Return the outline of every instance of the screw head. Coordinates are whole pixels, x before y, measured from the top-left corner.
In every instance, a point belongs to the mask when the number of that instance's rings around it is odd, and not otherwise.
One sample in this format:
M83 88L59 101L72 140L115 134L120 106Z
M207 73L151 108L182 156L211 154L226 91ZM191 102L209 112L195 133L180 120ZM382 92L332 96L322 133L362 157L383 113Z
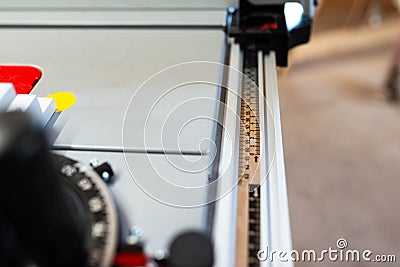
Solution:
M127 239L127 243L131 245L137 244L138 243L142 241L143 241L143 229L138 226L133 226L130 231L129 235Z
M168 252L162 249L159 249L155 251L154 254L154 258L159 261L165 260L168 256Z
M93 158L89 160L89 163L91 167L96 167L100 165L100 163L98 159L97 158Z

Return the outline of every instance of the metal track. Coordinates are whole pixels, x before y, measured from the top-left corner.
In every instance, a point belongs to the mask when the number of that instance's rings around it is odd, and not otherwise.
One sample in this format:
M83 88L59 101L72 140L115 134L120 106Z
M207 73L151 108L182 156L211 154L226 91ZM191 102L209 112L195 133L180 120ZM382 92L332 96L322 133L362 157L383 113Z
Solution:
M285 251L290 252L292 248L283 152L275 53L272 51L268 53L241 48L237 45L233 45L230 64L234 69L240 69L249 77L243 78L230 69L228 83L230 89L227 93L227 109L237 112L227 112L224 121L224 126L226 130L222 139L221 152L221 163L219 167L219 172L222 176L219 182L219 193L234 183L238 182L238 186L217 202L215 215L213 236L216 250L216 267L234 266L239 267L293 267L293 262L289 259L288 261L270 260L260 261L257 257L258 250L277 251Z
M240 130L239 165L239 171L237 216L237 229L236 266L241 267L245 266L254 267L260 266L257 254L260 247L260 197L259 188L261 179L260 178L259 162L261 158L260 151L259 101L258 75L257 60L257 53L248 49L244 51L243 73L247 76L242 79L242 94L240 116L241 121Z

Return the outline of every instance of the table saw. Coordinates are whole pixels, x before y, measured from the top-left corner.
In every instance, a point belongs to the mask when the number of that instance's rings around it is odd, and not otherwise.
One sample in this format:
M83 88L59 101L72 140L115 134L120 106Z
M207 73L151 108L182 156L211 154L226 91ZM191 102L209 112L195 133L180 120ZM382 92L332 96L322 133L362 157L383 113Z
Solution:
M58 92L67 92L74 96L75 103L61 112L54 106L52 119L38 112L31 115L47 126L40 128L50 146L50 157L57 157L54 161L38 161L41 169L55 163L57 173L74 193L69 193L85 221L83 229L85 266L238 266L293 266L292 260L265 259L265 249L291 252L291 236L285 173L276 67L288 65L288 52L292 47L308 42L316 1L250 0L193 1L129 0L40 1L0 0L0 31L2 38L0 53L0 83L10 90L17 84L8 71L18 69L24 77L24 66L35 68L40 74L30 84L29 92L17 93L13 97L23 99L35 95L39 100ZM46 260L43 251L31 250L17 258L21 266L65 266ZM13 182L4 182L1 187L10 190L35 173L25 158L16 164L21 167ZM25 123L24 118L4 118L2 129L6 126L14 135L22 129L13 129L17 123ZM17 116L11 112L25 109L23 102L13 109L4 104L3 116ZM6 169L10 151L2 149L0 155ZM35 198L22 195L18 197L35 207ZM53 179L42 174L36 183ZM39 224L37 231L52 238ZM39 196L53 189L42 187ZM64 241L54 238L53 248ZM29 228L34 213L24 224ZM42 141L32 138L30 142L40 145ZM10 137L7 142L21 142ZM18 237L19 226L15 226L14 231ZM25 129L24 135L33 134Z

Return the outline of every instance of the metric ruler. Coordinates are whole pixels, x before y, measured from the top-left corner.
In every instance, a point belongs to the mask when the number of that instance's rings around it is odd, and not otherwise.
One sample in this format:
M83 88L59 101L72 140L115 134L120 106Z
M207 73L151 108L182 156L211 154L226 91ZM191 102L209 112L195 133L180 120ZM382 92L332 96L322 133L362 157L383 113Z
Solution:
M236 241L236 267L255 267L260 266L257 254L260 248L260 194L259 187L261 182L259 165L260 159L260 137L259 110L260 92L258 86L257 52L249 49L243 50L243 72L245 76L242 81L242 87L240 117L239 167L238 190Z

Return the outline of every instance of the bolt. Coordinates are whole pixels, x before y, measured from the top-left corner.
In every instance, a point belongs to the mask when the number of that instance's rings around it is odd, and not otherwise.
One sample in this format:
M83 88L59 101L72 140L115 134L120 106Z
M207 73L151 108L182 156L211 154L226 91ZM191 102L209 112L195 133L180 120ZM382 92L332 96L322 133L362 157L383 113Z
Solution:
M168 256L168 252L164 250L160 249L158 250L156 250L154 254L154 258L159 261L161 261L167 258Z
M109 173L105 171L105 172L102 173L102 177L105 182L108 183L110 179L110 174Z
M100 164L99 160L97 158L94 158L90 159L89 163L91 167L94 167L92 168L99 166Z
M138 243L142 241L143 241L143 229L137 226L133 226L131 229L130 233L128 237L127 242L129 245L133 245Z

